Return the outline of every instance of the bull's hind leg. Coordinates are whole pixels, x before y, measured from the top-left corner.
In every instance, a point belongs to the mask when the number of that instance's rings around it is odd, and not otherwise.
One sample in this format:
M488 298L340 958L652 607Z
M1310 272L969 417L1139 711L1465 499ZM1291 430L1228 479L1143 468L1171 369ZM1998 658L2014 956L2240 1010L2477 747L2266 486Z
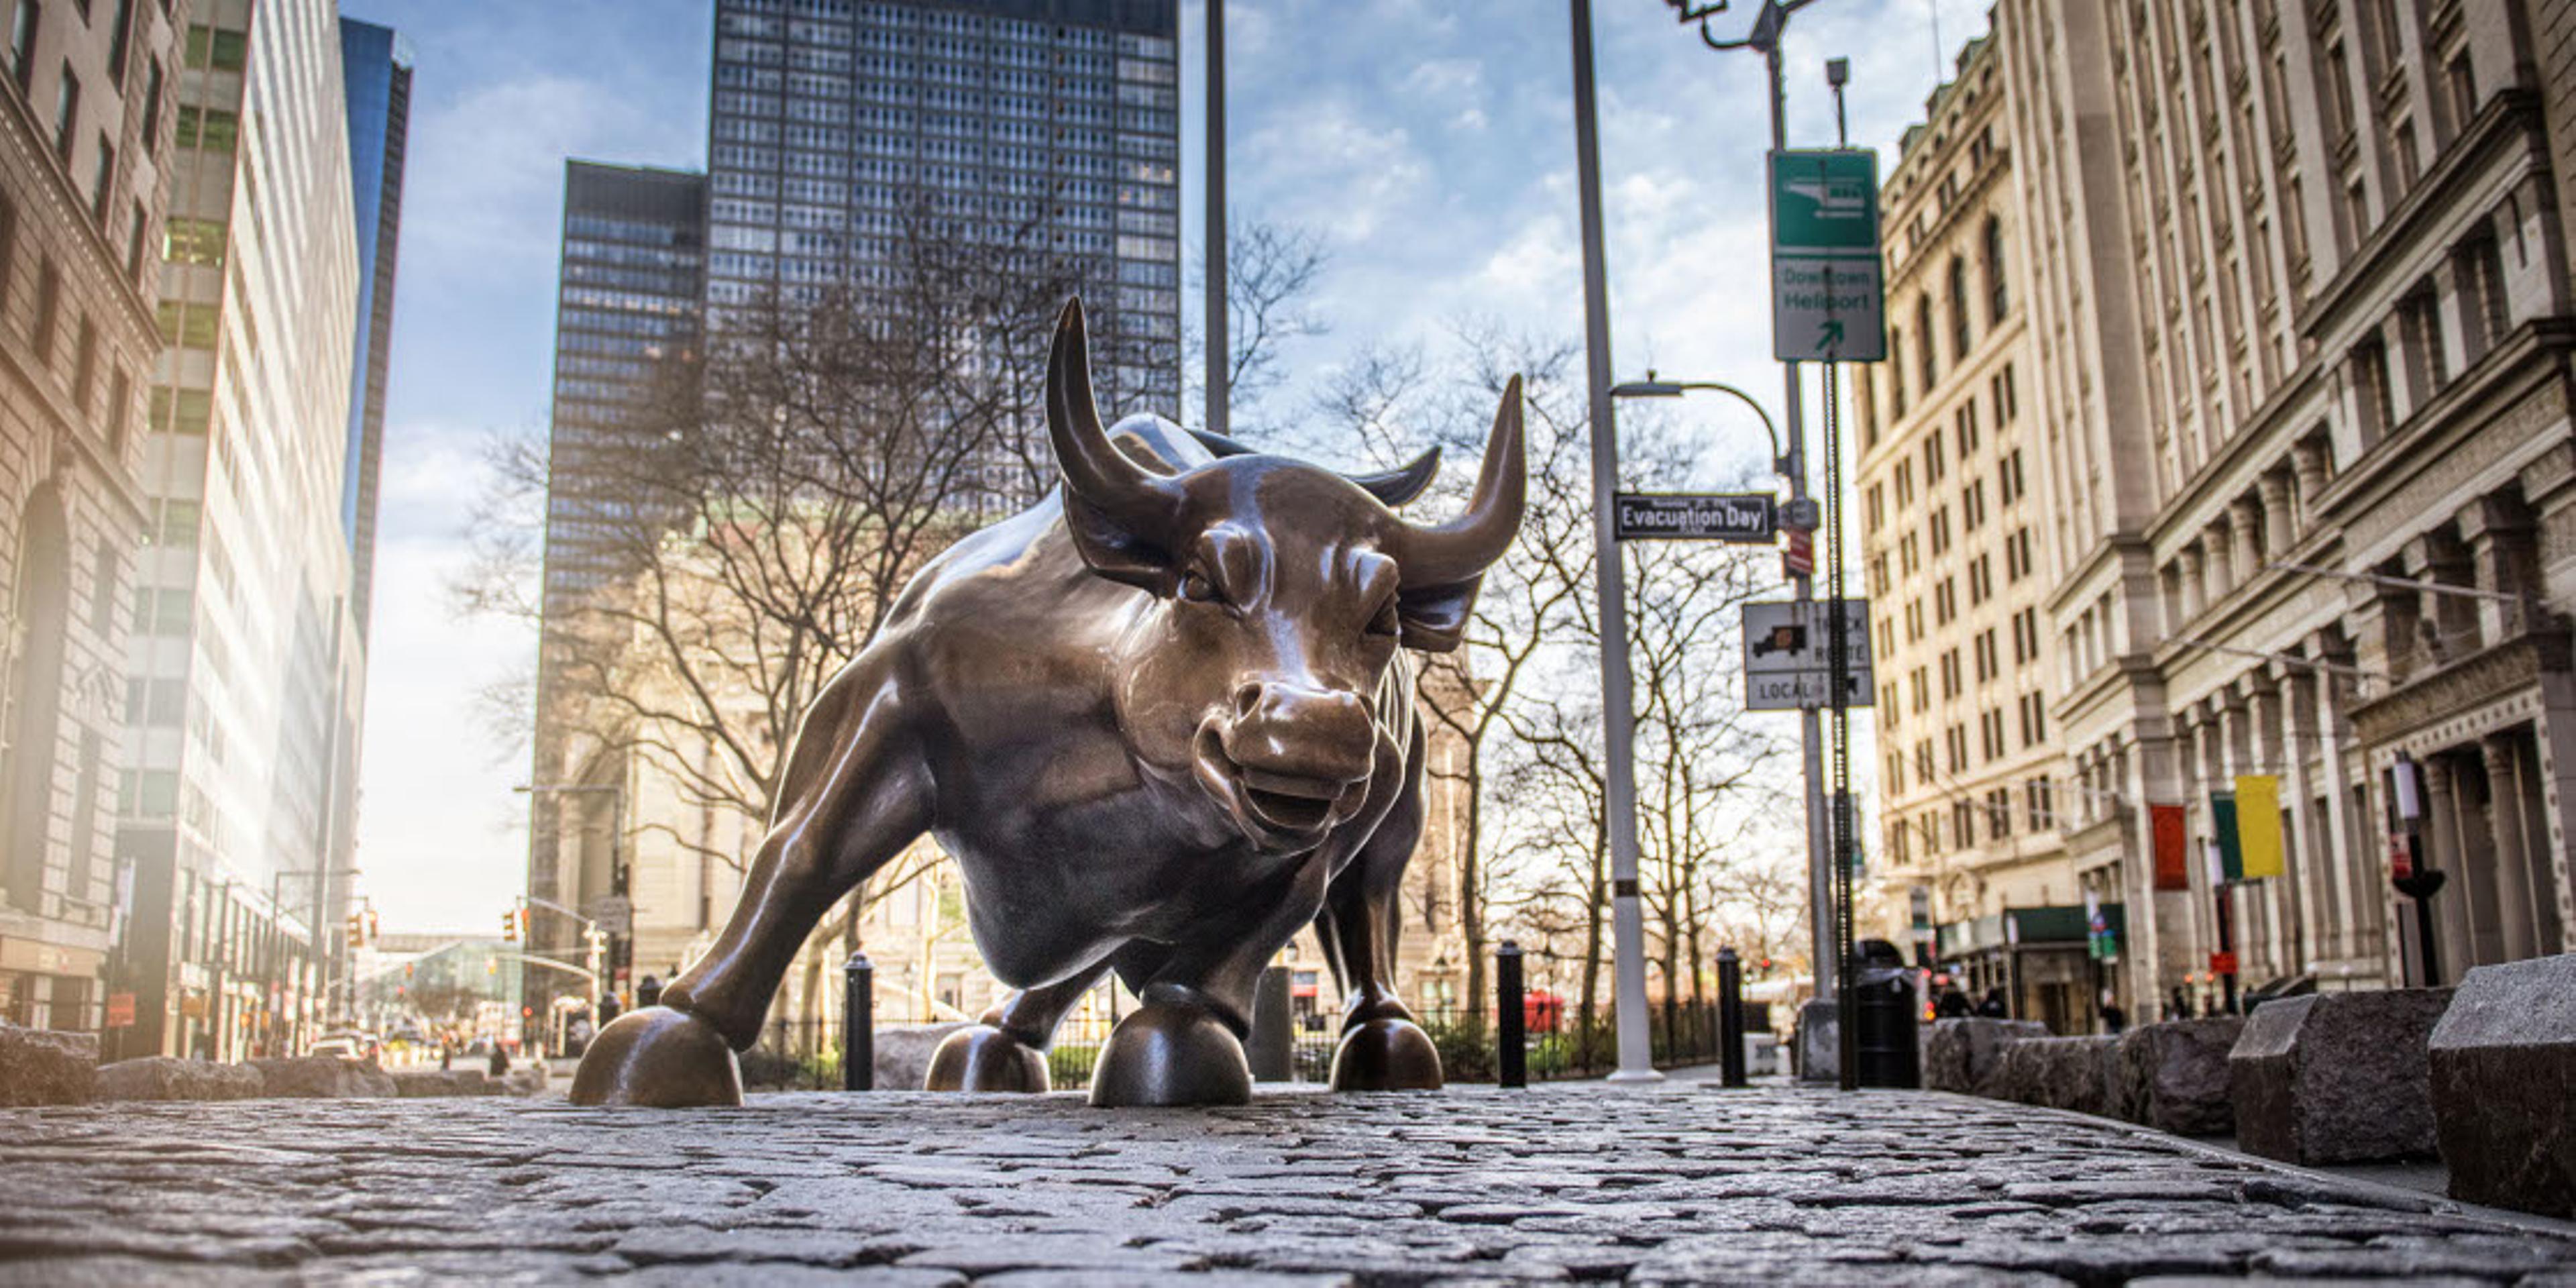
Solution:
M1423 826L1421 733L1417 728L1406 788L1356 856L1332 881L1316 928L1346 999L1342 1038L1335 1055L1331 1086L1336 1091L1435 1089L1442 1085L1442 1071L1435 1046L1397 995L1390 979L1401 925L1401 887L1404 871L1418 841Z
M814 926L833 904L919 835L928 826L926 780L879 660L863 655L818 697L799 730L771 828L763 839L739 902L708 955L665 988L659 1005L630 1012L604 1028L586 1051L570 1091L573 1103L672 1106L741 1103L740 1079L734 1053L752 1046L782 975Z
M1248 1033L1254 983L1269 960L1320 908L1328 863L1319 853L1284 876L1274 897L1252 903L1262 910L1232 925L1211 928L1207 939L1169 946L1135 944L1116 958L1122 977L1132 984L1151 973L1138 992L1142 1005L1119 1022L1102 1050L1092 1081L1091 1104L1104 1107L1244 1104L1251 1098L1251 1075L1241 1042Z
M1106 959L1057 983L1014 992L980 1018L980 1023L951 1032L934 1052L926 1077L926 1089L934 1091L1045 1092L1052 1089L1046 1053L1061 1019L1110 968Z

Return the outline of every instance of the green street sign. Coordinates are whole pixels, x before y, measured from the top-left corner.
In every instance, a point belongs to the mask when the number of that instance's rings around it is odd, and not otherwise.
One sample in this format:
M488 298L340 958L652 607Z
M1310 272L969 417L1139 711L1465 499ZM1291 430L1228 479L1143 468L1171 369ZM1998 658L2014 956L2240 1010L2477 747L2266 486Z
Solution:
M1884 300L1875 153L1866 149L1780 151L1769 154L1768 187L1771 210L1775 357L1784 361L1871 362L1885 359Z

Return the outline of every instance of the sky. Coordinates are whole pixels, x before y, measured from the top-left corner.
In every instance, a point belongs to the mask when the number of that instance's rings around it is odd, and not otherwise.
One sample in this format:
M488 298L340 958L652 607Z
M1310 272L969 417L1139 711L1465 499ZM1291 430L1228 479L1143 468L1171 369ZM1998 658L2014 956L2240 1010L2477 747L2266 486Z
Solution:
M392 349L357 860L386 930L487 932L524 887L527 753L486 733L475 696L494 679L527 669L536 641L524 627L460 614L449 588L462 570L488 442L543 432L549 401L563 167L567 158L700 169L705 163L711 18L704 0L344 0L347 14L401 30L417 52ZM1583 332L1568 9L1553 0L1234 0L1227 6L1229 201L1235 216L1311 231L1330 256L1311 306L1333 329L1283 350L1289 400L1364 343L1442 343L1460 317L1498 318L1524 334L1579 339ZM1769 359L1761 179L1768 124L1761 58L1712 50L1656 0L1595 0L1594 31L1614 371L1742 384L1779 415L1780 368ZM1984 0L1819 0L1793 17L1783 53L1791 146L1830 146L1835 123L1822 60L1849 57L1848 120L1853 145L1880 148L1882 173L1962 41L1984 30ZM1205 0L1182 3L1184 240L1201 245ZM1714 402L1691 411L1728 450L1711 456L1712 473L1740 472L1768 454L1749 424ZM1722 38L1749 25L1751 0L1711 23Z

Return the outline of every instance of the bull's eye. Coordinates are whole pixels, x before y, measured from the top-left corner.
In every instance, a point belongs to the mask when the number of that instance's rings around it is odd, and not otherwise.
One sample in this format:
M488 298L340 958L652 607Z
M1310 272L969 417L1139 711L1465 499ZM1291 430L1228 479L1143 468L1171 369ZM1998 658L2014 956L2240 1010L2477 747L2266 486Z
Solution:
M1390 595L1382 603L1368 624L1367 631L1370 635L1395 636L1400 634L1400 622L1396 596Z
M1224 596L1212 579L1200 572L1193 570L1185 574L1179 583L1178 592L1181 598L1192 602L1216 604L1224 602Z

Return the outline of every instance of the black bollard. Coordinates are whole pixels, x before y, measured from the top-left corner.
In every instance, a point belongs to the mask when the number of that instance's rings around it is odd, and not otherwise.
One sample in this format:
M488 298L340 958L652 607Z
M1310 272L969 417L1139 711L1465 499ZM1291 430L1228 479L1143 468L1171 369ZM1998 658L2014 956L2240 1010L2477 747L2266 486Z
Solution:
M1497 952L1498 1014L1498 1083L1505 1088L1526 1088L1526 1017L1522 951L1514 941L1505 940Z
M863 952L855 952L845 965L845 988L843 1061L845 1090L864 1091L873 1089L873 1031L872 966Z
M654 975L646 974L637 986L637 1003L639 1007L648 1008L658 1005L663 988L661 981Z
M1732 947L1724 947L1717 954L1718 1016L1722 1086L1739 1087L1748 1085L1741 965L1738 955Z

